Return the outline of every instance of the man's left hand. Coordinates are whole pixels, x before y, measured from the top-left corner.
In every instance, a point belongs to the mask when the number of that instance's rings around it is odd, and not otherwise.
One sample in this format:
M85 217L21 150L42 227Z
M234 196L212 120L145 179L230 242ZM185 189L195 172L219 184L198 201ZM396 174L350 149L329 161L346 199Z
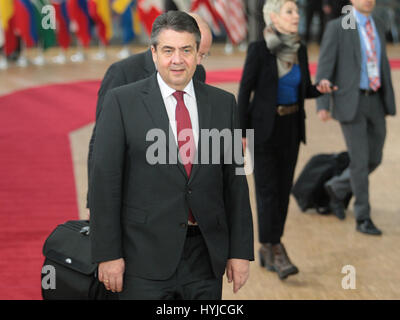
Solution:
M245 284L249 276L249 264L250 264L248 260L240 259L230 259L227 261L226 272L229 284L233 281L233 293L237 293L241 287Z

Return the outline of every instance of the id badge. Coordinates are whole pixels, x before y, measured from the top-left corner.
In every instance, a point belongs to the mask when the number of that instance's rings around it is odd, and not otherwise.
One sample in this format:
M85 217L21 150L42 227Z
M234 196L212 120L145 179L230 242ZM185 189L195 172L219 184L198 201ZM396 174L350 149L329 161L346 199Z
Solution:
M367 62L367 70L369 78L375 78L379 77L379 72L377 63L374 61L369 61L371 62Z

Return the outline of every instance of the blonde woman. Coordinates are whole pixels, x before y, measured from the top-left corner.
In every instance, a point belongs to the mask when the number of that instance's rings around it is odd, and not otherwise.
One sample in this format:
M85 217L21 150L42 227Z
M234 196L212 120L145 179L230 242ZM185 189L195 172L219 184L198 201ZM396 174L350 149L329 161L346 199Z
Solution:
M298 273L298 269L290 260L281 239L287 214L290 193L299 150L300 141L305 142L305 123L304 98L316 98L323 93L328 93L332 91L330 82L324 79L317 85L311 85L306 47L300 43L298 32L299 17L297 3L292 0L267 0L263 9L266 26L264 33L264 40L253 42L249 46L239 91L238 102L241 114L242 129L254 129L255 138L254 155L254 171L258 212L259 241L261 245L259 253L261 265L272 271L276 271L280 279L284 279L291 275Z

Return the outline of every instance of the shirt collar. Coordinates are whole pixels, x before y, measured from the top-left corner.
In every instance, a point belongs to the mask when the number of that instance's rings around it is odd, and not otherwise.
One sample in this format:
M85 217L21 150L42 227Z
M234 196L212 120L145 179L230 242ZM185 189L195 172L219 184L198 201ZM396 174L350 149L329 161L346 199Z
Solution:
M358 11L353 7L354 13L356 17L359 24L364 27L369 19L370 19L372 24L372 19L371 15L368 17L367 17Z
M157 78L160 89L163 99L164 99L172 95L177 90L172 88L166 84L166 83L162 78L159 72L157 72ZM187 85L182 91L183 91L187 94L192 97L195 97L194 91L193 80L191 79L189 83Z

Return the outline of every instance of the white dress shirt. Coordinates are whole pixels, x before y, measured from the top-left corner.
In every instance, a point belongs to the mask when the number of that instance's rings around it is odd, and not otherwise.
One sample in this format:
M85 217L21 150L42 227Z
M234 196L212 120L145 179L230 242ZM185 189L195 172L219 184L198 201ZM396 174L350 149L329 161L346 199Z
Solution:
M175 116L177 101L173 95L176 90L168 86L162 78L158 72L157 75L157 79L160 89L161 93L166 109L168 115L170 126L174 135L176 144L178 145L177 136L177 128ZM197 150L199 136L199 126L197 105L193 83L192 79L184 89L185 94L183 95L185 104L190 116L195 144Z

